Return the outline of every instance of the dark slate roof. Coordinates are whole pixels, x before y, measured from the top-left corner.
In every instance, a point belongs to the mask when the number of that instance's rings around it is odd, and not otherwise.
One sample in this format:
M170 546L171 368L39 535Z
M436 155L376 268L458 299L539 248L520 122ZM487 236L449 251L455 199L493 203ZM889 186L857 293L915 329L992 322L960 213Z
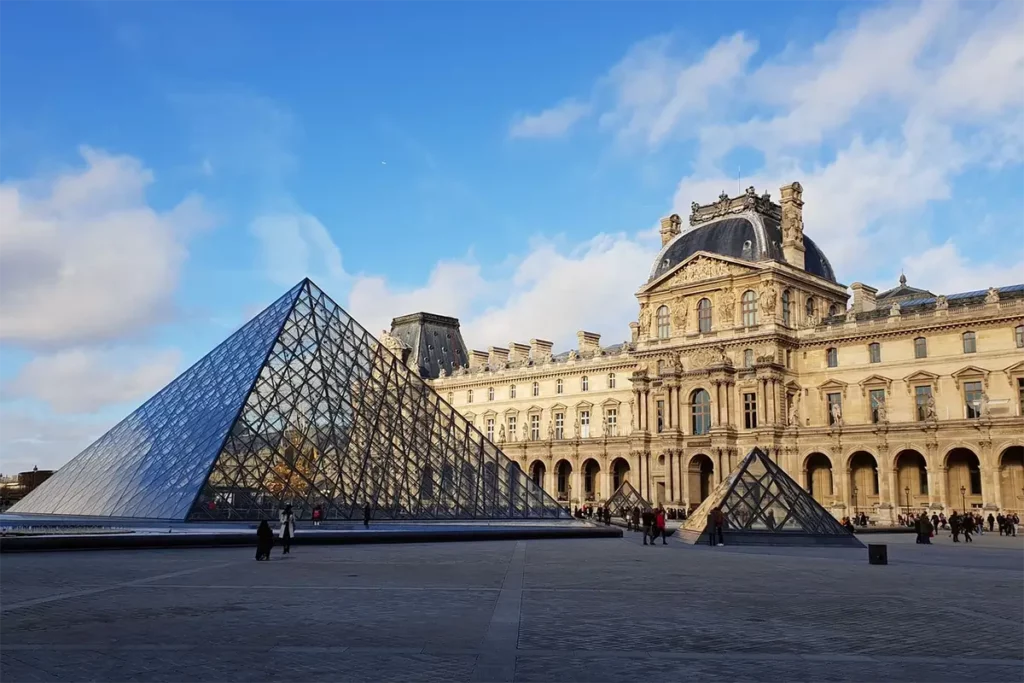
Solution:
M779 221L773 217L758 213L761 226L755 226L751 219L742 215L733 215L713 220L698 226L674 238L659 257L649 281L656 279L700 250L753 262L769 260L785 262L782 247L782 233ZM805 254L805 269L808 273L836 283L834 271L821 249L805 234L804 238Z
M901 274L899 286L886 291L876 296L876 301L884 301L888 304L895 302L901 303L905 300L910 300L927 298L937 296L929 291L908 286L906 276Z
M421 377L435 379L439 377L442 367L450 376L456 367L469 365L469 358L467 349L461 334L458 318L420 312L392 319L390 334L399 339L411 349L412 364L419 369Z
M933 295L926 297L898 301L892 297L874 310L856 314L856 320L865 320L888 317L890 308L893 303L899 303L901 314L925 312L936 308L937 297ZM975 290L975 291L946 295L946 301L949 306L966 306L984 304L988 290ZM1020 299L1024 299L1024 284L1018 284L997 289L1001 301ZM843 322L846 315L845 311L822 320L822 324L833 324Z

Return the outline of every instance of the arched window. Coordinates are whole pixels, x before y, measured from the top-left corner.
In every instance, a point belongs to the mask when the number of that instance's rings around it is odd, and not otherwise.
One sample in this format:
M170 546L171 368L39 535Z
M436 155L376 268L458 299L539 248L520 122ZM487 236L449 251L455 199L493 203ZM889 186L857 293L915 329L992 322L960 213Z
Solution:
M509 387L508 394L510 399L515 399L516 397L516 385L510 385Z
M927 340L923 337L917 337L914 341L915 358L921 359L923 358L927 358Z
M754 365L754 353L752 349L745 349L744 352L744 368L752 368Z
M588 376L582 376L580 384L581 388L581 391L589 391L589 380Z
M747 290L742 297L742 304L743 326L750 327L757 325L757 303L756 294L751 290Z
M607 380L607 387L610 389L616 389L616 377L615 373L609 373Z
M869 352L869 363L881 363L880 344L876 342L870 343L868 348Z
M816 313L816 306L815 301L813 297L808 297L806 302L805 313L808 320L815 317Z
M495 392L493 387L489 387L488 390L488 401L493 401L495 397Z
M532 385L532 395L537 398L540 394L539 383L535 381Z
M556 379L556 394L563 394L564 390L564 383L562 379Z
M838 353L836 348L832 347L826 349L827 366L830 368L838 367Z
M783 324L787 326L791 326L791 297L790 290L783 290L782 297L782 310Z
M712 328L712 306L711 301L707 298L702 298L697 305L699 331L702 333L710 332Z
M670 327L670 317L669 308L663 304L657 310L657 317L658 339L666 339L670 337L671 330Z
M829 315L830 317L835 316L838 314L838 307L836 304L832 304L829 308Z
M963 353L968 354L976 352L976 334L972 331L968 331L963 334Z
M694 435L703 435L709 433L711 426L711 402L709 393L703 389L697 389L691 396L692 431Z
M1017 348L1024 348L1024 325L1020 325L1015 328L1015 343Z
M467 390L467 403L473 403L473 390L469 389L471 390Z

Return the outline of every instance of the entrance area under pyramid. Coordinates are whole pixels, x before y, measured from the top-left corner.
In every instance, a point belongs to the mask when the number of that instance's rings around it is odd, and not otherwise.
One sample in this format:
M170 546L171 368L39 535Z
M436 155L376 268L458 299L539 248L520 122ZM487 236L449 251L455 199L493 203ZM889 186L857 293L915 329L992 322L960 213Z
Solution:
M806 491L760 449L755 448L745 457L734 471L728 475L688 518L679 531L680 537L691 543L708 542L709 522L715 507L723 512L723 536L726 544L747 545L820 545L863 547L862 543L846 529Z
M606 506L614 517L622 517L625 513L639 507L641 511L653 509L652 505L642 497L629 481L624 481L606 502Z
M375 519L422 520L570 518L568 513L502 452L307 278L281 297L82 452L11 509L10 513L188 521L253 521L274 517L282 506L290 503L299 519L308 519L318 506L327 520L361 519L368 504Z

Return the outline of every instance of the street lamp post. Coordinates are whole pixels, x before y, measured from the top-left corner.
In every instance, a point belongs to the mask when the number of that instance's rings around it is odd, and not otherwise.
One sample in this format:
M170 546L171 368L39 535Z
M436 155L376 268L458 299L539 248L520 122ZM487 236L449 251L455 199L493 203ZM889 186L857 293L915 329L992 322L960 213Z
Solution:
M908 485L905 489L906 509L907 516L911 515L910 514L910 490Z
M961 485L960 490L962 502L962 508L963 512L966 512L966 505L965 501L966 487Z
M858 489L855 485L852 490L855 516L856 516L859 510L858 505Z

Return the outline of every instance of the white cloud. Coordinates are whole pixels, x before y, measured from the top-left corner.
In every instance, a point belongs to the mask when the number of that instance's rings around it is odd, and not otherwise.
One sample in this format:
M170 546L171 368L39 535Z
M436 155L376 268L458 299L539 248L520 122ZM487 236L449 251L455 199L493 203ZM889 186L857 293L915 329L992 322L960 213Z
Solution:
M509 136L513 138L546 138L559 137L565 134L575 125L590 113L591 105L572 99L568 99L555 106L533 115L522 115L517 118L510 127Z
M51 417L43 419L28 413L0 412L0 472L6 475L30 470L34 467L41 469L54 469L63 465L113 426L113 421L99 419L88 420Z
M109 405L131 402L136 403L147 398L167 384L176 376L182 355L176 350L134 352L123 349L104 351L92 349L72 349L51 354L37 355L22 366L16 376L4 386L6 399L23 398L40 400L48 405L54 412L63 414L94 413Z
M157 212L146 203L145 190L154 177L138 160L84 147L80 151L86 163L85 169L71 170L57 176L0 184L0 288L4 293L0 303L0 340L32 347L45 346L58 347L125 337L168 316L190 233L213 223L198 197L189 197L168 212Z
M343 266L341 252L322 223L315 217L302 211L267 214L257 217L250 226L250 230L260 243L264 267L273 281L283 286L292 286L305 277L310 277L325 287L343 282L346 277Z
M938 293L950 294L1018 284L1022 281L1024 272L1024 255L1018 253L1017 261L1007 266L994 266L990 264L978 264L964 257L952 241L948 241L941 245L933 247L921 253L905 257L902 262L904 271L911 285Z

